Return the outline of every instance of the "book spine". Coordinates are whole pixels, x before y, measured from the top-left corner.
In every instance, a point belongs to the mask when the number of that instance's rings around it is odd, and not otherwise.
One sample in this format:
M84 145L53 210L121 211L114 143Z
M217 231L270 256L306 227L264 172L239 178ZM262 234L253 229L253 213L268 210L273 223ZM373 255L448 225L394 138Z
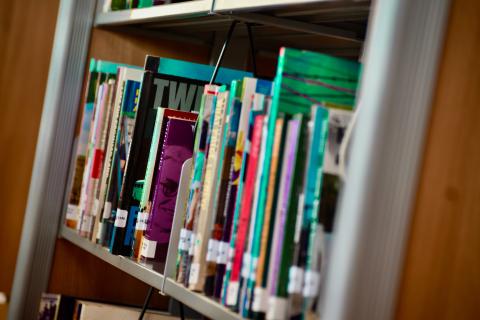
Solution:
M75 229L79 223L79 211L80 197L82 186L82 180L85 168L88 148L88 141L91 123L92 123L95 97L99 87L99 74L95 71L90 71L88 75L87 88L85 92L85 104L82 116L80 131L78 136L78 140L75 158L74 171L66 215L66 225ZM90 63L95 65L96 61L92 59Z
M154 173L156 166L157 155L160 142L160 137L164 115L165 108L160 108L157 112L152 140L149 153L142 195L139 206L140 212L136 222L133 249L133 257L136 258L139 256L141 240L148 223L148 218L150 211L147 207L150 197Z
M178 262L177 281L185 284L188 279L188 264L190 252L191 250L193 254L193 228L195 215L200 189L205 159L205 151L208 129L208 125L204 121L205 114L211 112L208 110L204 110L211 107L205 103L207 103L207 95L210 91L210 86L205 86L204 91L204 95L202 95L200 109L195 136L193 174L192 172L191 182L184 227L181 232L183 236L180 240L184 239L183 244L179 245ZM211 92L214 92L215 88L211 87Z
M251 147L247 172L246 175L244 192L242 196L242 205L238 223L238 227L231 274L230 279L229 287L227 295L227 304L234 307L238 301L238 292L242 262L243 260L243 265L250 265L249 256L244 257L245 245L247 241L247 234L249 227L253 198L260 148L263 127L264 115L258 115L254 117L254 122L251 141Z
M100 238L99 242L103 245L110 247L116 216L116 210L118 202L125 169L125 165L128 159L129 150L134 130L136 114L136 104L138 100L140 82L127 80L125 83L120 116L118 127L115 139L115 147L113 155L113 162L110 174L110 178L108 183L107 194L102 217L102 229L100 233ZM133 103L131 97L132 91L135 91Z
M88 236L92 222L90 214L88 213L90 205L91 199L88 198L91 193L92 185L92 171L96 176L97 167L94 167L95 161L95 142L98 137L101 126L106 97L107 95L108 85L105 83L99 87L99 94L96 101L94 109L94 117L89 136L89 140L87 160L87 164L82 183L82 190L80 200L80 211L81 217L78 227L79 234L84 237Z
M119 98L116 96L121 96L121 87L120 80L112 90L110 106L109 107L109 113L107 116L108 124L105 128L104 139L103 146L104 144L104 162L101 177L97 191L94 208L92 212L94 216L94 223L91 241L96 243L100 235L100 224L102 220L102 214L107 186L107 181L108 181L111 168L112 158L115 140L115 136L118 124L118 120L121 108ZM121 79L123 71L120 70L118 79ZM118 89L120 84L120 90Z
M269 271L268 287L270 299L276 296L279 277L279 272L281 261L281 257L284 239L284 234L289 200L295 161L300 123L298 120L294 119L288 121L288 126L283 159L282 173L279 188L278 200L276 216L273 237L273 246L271 251Z
M232 211L227 209L230 199L231 186L230 182L233 169L233 161L238 128L241 105L239 101L234 98L235 89L232 84L232 98L229 118L228 131L226 135L226 144L223 164L217 202L217 218L212 233L212 237L219 241L218 246L218 254L216 260L216 266L214 284L213 296L218 300L221 296L221 292L228 255L228 251L230 238L232 220L233 216L226 213Z
M218 93L218 87L215 85L213 92L207 94L204 111L203 121L204 121L203 125L206 132L206 137L204 149L204 157L199 184L198 196L195 203L193 205L195 206L194 211L192 233L193 240L191 242L191 247L188 254L185 284L188 288L190 285L190 281L196 282L199 276L198 264L192 264L194 257L197 232L199 228L202 199L205 187L203 182L205 178L206 168L208 161L213 129L216 105L216 96Z
M239 122L236 145L235 146L234 169L231 183L232 187L228 196L230 201L234 201L233 206L228 206L228 210L232 210L233 213L227 212L226 216L233 215L229 249L221 297L223 305L233 305L232 301L227 302L227 292L229 285L232 265L235 249L236 236L238 223L238 218L240 214L242 191L247 162L247 154L245 151L248 146L247 140L248 136L251 105L252 99L256 84L256 79L249 79L245 78L243 82L240 96L241 106L241 112Z
M301 195L303 182L306 147L305 141L306 131L306 125L301 116L298 116L300 123L296 141L296 151L294 155L293 166L293 171L291 176L292 184L288 195L289 200L285 209L285 225L283 229L283 242L280 254L277 284L275 295L272 300L283 305L287 305L289 272L292 261L294 246L294 237L296 230L296 222L300 222L298 218L299 206L299 199L303 198ZM269 312L266 317L269 318ZM289 226L287 229L285 226Z
M219 92L216 104L210 143L208 151L208 157L205 169L205 176L203 182L203 188L201 197L198 228L195 237L194 252L192 264L193 270L198 270L198 275L192 274L189 283L191 290L203 291L207 278L214 275L215 266L213 263L218 251L218 239L209 239L215 217L212 213L216 211L214 202L218 179L218 168L221 154L223 133L227 108L228 92ZM213 282L205 290L211 294L213 290Z
M152 90L154 78L153 72L145 71L142 82L140 98L136 115L135 123L131 145L128 147L129 151L126 162L122 185L120 190L114 226L112 233L112 239L110 245L110 251L114 254L118 254L127 256L131 256L132 247L128 240L127 233L127 225L134 227L133 222L136 217L129 214L129 211L133 213L138 212L138 204L136 207L132 202L132 198L138 172L142 170L143 163L141 153L149 146L147 137L144 136L147 124L148 117L155 119L155 110L150 108L152 97Z
M90 228L87 232L87 237L91 239L95 237L92 232L95 224L97 211L100 204L98 200L98 196L100 191L100 183L102 178L103 168L105 161L105 152L108 129L109 129L111 115L112 111L113 91L116 80L110 79L107 85L107 95L104 103L103 110L102 120L97 137L95 142L94 157L91 180L91 188L88 196L89 200L89 206L84 214L91 216L92 222Z
M278 190L278 182L280 178L281 169L280 156L283 152L283 144L285 132L284 128L284 119L279 117L276 121L276 125L269 179L269 186L271 186L266 199L264 214L264 218L259 245L258 264L255 276L253 299L251 310L256 313L260 312L265 313L267 310L268 302L266 288L266 284L268 275L269 257L268 252L270 252L274 226L276 205Z

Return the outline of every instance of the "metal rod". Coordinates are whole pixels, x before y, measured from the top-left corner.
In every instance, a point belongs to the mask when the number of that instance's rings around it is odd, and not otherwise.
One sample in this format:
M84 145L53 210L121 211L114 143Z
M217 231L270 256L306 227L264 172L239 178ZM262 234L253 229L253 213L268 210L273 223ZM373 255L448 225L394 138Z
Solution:
M227 36L224 43L221 51L219 56L213 73L210 82L210 84L214 83L215 80L220 66L222 62L225 52L228 46L230 41L237 22L238 21L234 20L231 25L228 31Z
M250 43L250 48L252 61L253 71L253 77L256 77L257 73L257 70L255 52L254 42L251 25L250 23L246 23L249 41Z
M153 291L154 288L151 286L150 286L147 294L145 298L144 304L142 308L141 312L139 316L139 320L143 320L144 315L148 307Z

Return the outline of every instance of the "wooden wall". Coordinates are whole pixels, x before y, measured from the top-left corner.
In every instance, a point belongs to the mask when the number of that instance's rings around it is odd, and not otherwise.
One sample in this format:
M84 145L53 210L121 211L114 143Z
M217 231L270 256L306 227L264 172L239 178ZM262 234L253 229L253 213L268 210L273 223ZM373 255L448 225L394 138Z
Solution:
M16 1L0 1L0 95L1 99L0 112L0 202L2 206L0 213L0 242L2 246L2 253L0 257L0 290L9 293L11 289L29 186L42 108L58 6L59 0L18 0Z
M480 0L452 0L451 13L433 106L430 125L412 224L411 236L407 251L404 274L399 297L397 319L433 319L437 320L448 319L470 320L480 319L480 54Z

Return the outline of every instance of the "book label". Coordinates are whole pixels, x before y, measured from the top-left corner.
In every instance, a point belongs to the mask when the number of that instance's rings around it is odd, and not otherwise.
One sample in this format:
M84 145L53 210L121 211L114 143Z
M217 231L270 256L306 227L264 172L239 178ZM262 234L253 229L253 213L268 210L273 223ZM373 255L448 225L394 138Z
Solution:
M200 265L197 263L192 263L190 268L189 283L191 284L195 284L198 282L199 278Z
M231 281L228 286L227 292L227 296L226 303L228 306L232 306L236 305L238 299L239 283L238 281Z
M190 241L188 247L188 251L190 256L192 256L194 252L195 242L195 233L192 232L190 235Z
M102 238L103 223L101 222L99 222L98 228L97 230L96 239L99 240Z
M98 199L94 199L94 202L92 210L92 215L95 216L97 215L97 211L99 207L100 203Z
M183 228L182 228L180 232L179 247L178 245L179 250L184 251L188 251L189 249L190 243L191 231L187 229Z
M218 253L219 241L214 239L209 239L206 257L206 261L209 262L215 262L218 255Z
M115 227L124 228L126 227L128 212L127 210L117 209L115 221L114 225Z
M146 239L144 236L142 239L142 243L140 251L140 255L146 258L153 258L155 257L156 245L157 244L156 241Z
M302 292L302 287L303 283L304 273L303 269L298 267L299 266L291 266L289 270L289 278L288 287L287 289L289 294L301 294Z
M147 226L148 218L148 212L140 212L137 217L137 221L136 223L135 230L142 231L146 230Z
M90 232L92 225L92 220L93 220L91 215L86 215L84 214L82 218L81 228L80 231L85 232Z
M78 220L78 216L79 208L78 206L70 204L68 204L67 208L66 219L71 220Z
M258 257L252 257L251 262L251 268L249 276L250 280L255 281L256 277L257 268L258 264Z
M320 275L319 273L315 271L307 270L305 273L304 280L305 284L303 290L303 296L307 298L311 298L316 296L317 295L320 283Z
M268 309L266 317L267 320L271 320L282 319L286 318L286 317L288 310L288 300L285 298L280 297L276 296L272 296L269 298L268 305Z
M227 242L220 241L218 247L218 253L216 263L224 265L227 264L228 258L228 253L230 248L230 244Z
M241 276L246 279L247 277L248 279L250 264L251 266L251 257L250 253L246 252L244 254L242 268L241 272Z
M112 213L111 207L112 209L112 203L107 201L104 205L103 216L104 219L107 219L111 217L111 211Z
M267 311L268 301L268 294L266 289L261 287L255 287L254 290L254 298L252 304L252 311L257 312L265 312Z

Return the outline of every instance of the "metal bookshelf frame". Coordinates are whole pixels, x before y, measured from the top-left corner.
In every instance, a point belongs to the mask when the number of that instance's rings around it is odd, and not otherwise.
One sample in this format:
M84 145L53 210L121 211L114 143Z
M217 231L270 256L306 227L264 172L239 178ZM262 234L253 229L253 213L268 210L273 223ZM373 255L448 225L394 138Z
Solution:
M390 319L393 315L408 229L410 214L414 199L430 105L449 7L449 0L378 0L371 16L359 97L360 112L352 145L350 159L354 159L347 171L348 179L340 201L332 257L329 263L323 290L323 319ZM158 289L163 285L164 292L184 304L213 319L236 319L240 317L204 295L192 292L173 281L127 258L112 255L104 249L79 236L61 224L65 203L78 103L80 98L91 27L95 25L112 27L173 19L183 20L194 27L200 17L215 19L220 15L240 20L266 24L271 26L359 41L354 34L338 33L344 31L325 28L270 15L262 15L262 9L282 9L301 4L308 10L308 4L325 2L325 0L201 0L150 8L106 13L101 12L102 2L93 0L76 1L62 0L60 4L41 121L9 311L9 319L31 319L36 317L40 295L47 287L56 238L61 237L142 281ZM350 2L338 0L331 3Z

